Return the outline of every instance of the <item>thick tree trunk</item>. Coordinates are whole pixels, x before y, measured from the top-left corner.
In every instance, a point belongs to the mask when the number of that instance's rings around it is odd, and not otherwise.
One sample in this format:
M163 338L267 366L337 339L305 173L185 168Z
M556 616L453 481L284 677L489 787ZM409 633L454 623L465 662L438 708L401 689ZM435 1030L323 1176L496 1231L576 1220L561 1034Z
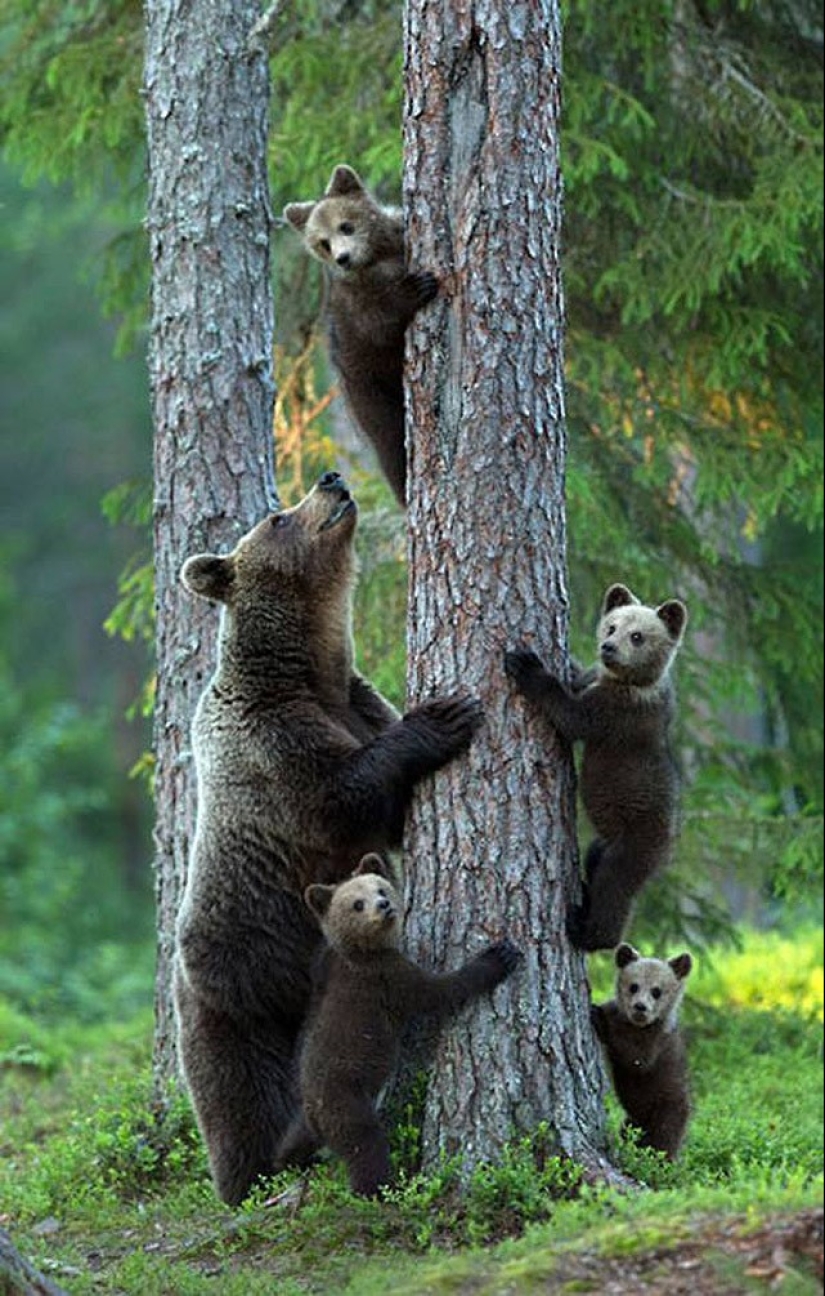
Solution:
M573 770L569 752L533 725L503 673L504 649L527 641L556 669L564 670L568 627L564 493L565 444L559 230L562 204L559 162L560 24L557 2L406 0L405 198L414 267L433 269L443 284L440 298L416 318L409 347L410 534L409 696L462 687L483 697L487 723L470 752L420 791L406 839L410 953L429 964L455 965L483 939L508 933L527 955L521 969L487 1002L473 1007L439 1035L428 1088L423 1133L425 1166L442 1152L462 1154L466 1168L495 1157L508 1139L546 1122L554 1146L597 1172L610 1170L603 1158L603 1077L590 1022L584 959L569 947L564 930L566 907L577 895Z
M181 0L148 0L145 80L150 180L148 215L153 276L150 370L155 431L154 499L157 683L155 718L156 879L159 929L156 993L156 1079L160 1082L174 1074L176 1064L170 990L170 967L175 919L184 882L194 822L194 791L189 744L190 718L205 678L213 669L217 613L183 591L178 576L185 557L202 550L228 549L275 502L272 468L272 301L269 268L270 219L266 165L269 72L263 54L248 55L245 42L260 12L256 0L234 0L195 8Z

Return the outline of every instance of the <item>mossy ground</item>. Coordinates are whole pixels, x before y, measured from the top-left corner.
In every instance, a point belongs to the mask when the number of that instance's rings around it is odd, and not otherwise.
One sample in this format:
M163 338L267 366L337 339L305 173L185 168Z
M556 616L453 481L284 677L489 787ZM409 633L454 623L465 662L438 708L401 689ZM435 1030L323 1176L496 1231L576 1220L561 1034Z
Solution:
M406 1179L381 1203L352 1199L339 1166L329 1165L306 1177L284 1175L264 1186L238 1211L227 1211L212 1196L204 1158L185 1100L178 1096L162 1112L151 1110L149 1017L114 1027L44 1029L0 1008L0 1221L19 1249L71 1295L132 1292L137 1296L247 1296L306 1293L417 1296L433 1293L595 1292L741 1293L775 1290L794 1296L821 1290L822 1110L822 937L811 931L784 942L778 936L746 936L742 952L701 960L682 1016L689 1043L695 1111L684 1153L672 1166L620 1139L621 1116L611 1099L610 1122L617 1162L642 1186L625 1194L580 1183L570 1166L549 1158L538 1171L528 1143L513 1148L503 1165L480 1171L463 1191L451 1166L432 1177ZM609 962L593 967L594 984L609 989Z

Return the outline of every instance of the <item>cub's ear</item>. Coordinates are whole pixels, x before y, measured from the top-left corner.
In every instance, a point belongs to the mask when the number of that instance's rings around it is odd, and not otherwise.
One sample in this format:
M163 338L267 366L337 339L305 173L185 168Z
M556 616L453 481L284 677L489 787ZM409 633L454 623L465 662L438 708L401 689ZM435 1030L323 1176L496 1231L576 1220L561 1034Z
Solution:
M231 557L225 557L209 554L202 554L191 557L185 562L181 571L181 580L190 592L213 601L227 602L234 580L234 567Z
M641 955L631 945L624 943L618 946L615 952L615 962L617 967L622 968L628 964L639 959Z
M687 951L669 960L669 965L675 974L679 979L686 979L692 968L692 960L691 956Z
M319 920L324 917L329 908L336 887L319 884L314 884L307 887L304 892L304 899L306 904Z
M385 861L377 853L368 853L362 857L351 876L356 877L368 874L376 874L383 876L386 869Z
M680 601L674 599L664 603L656 609L656 613L667 628L670 637L676 644L681 640L688 618L687 607Z
M348 165L341 164L335 167L323 197L343 196L355 193L363 193L365 188L358 174Z
M283 211L283 216L294 229L301 231L305 228L311 213L316 205L316 202L294 202L287 205Z
M638 604L639 600L634 596L630 589L622 584L617 583L610 586L605 593L602 606L602 616L617 607Z

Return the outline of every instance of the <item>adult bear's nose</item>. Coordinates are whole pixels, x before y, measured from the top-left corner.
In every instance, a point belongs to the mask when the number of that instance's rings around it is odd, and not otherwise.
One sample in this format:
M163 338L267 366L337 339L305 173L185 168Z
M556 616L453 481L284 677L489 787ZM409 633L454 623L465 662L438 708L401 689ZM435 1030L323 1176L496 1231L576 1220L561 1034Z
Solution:
M318 482L318 487L323 490L329 490L338 488L344 485L343 479L338 471L326 471L320 478Z

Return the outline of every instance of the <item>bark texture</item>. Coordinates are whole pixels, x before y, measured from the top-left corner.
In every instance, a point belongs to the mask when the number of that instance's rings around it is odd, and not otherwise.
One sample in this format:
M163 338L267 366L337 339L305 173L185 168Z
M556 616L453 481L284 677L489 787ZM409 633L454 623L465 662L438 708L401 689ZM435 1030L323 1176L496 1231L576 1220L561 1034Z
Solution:
M560 93L560 19L556 0L406 0L405 200L413 268L434 270L443 285L439 298L416 317L408 345L409 547L410 567L408 688L411 701L460 686L483 697L487 723L468 755L439 774L418 796L407 837L408 939L410 954L428 965L455 966L483 941L507 934L525 951L525 962L509 982L442 1031L435 1047L423 1131L425 1165L443 1152L463 1155L465 1168L495 1157L506 1140L546 1122L554 1146L597 1172L610 1171L603 1158L603 1073L591 1027L584 959L569 947L564 930L566 907L578 894L571 753L534 725L503 674L504 649L528 641L554 670L565 669L568 627L564 490L565 446L560 249L562 199L558 144Z
M156 879L159 931L156 1007L155 1071L158 1082L173 1076L176 1068L170 977L175 918L185 878L195 813L190 741L190 718L203 684L214 666L218 613L184 591L178 579L183 561L194 552L228 550L275 502L272 456L272 300L269 269L270 217L266 168L268 70L264 54L247 52L247 37L259 15L257 0L236 0L194 8L183 0L148 0L145 83L150 175L148 217L153 278L150 368L154 423L154 515L157 682L155 718Z

